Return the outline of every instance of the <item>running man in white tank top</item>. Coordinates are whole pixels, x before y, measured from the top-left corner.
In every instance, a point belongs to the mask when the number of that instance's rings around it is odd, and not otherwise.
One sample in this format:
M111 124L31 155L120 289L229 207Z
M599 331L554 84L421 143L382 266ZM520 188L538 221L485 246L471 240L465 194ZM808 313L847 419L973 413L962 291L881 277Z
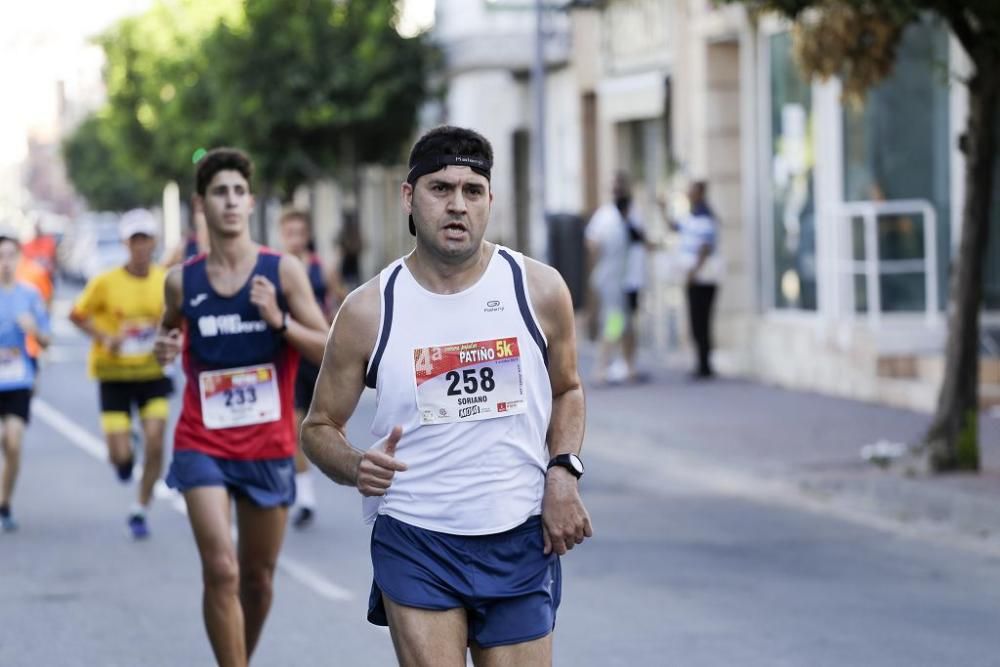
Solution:
M561 594L559 557L592 535L590 519L579 495L585 402L577 367L573 309L568 289L556 270L484 239L493 199L489 181L493 155L489 142L473 130L445 126L429 131L412 147L409 173L400 190L416 248L351 294L338 312L301 436L304 453L333 481L359 488L367 519L374 520L372 547L374 577L368 617L371 622L389 626L398 659L403 665L465 666L467 647L476 665L551 665L554 621ZM373 445L365 451L346 442L345 428L366 385L377 390Z

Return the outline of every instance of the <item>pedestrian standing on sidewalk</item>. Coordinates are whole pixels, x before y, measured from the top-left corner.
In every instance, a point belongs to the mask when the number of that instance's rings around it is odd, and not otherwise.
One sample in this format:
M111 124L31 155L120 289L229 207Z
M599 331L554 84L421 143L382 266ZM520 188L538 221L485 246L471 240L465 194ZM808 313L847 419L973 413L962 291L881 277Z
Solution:
M417 246L347 297L335 321L312 404L302 429L303 448L312 461L334 481L359 488L367 520L374 520L371 548L374 574L368 621L389 627L400 665L465 666L468 647L476 665L551 665L554 622L561 595L560 557L593 533L578 488L585 411L583 390L577 372L573 310L569 290L556 270L484 239L493 199L490 183L493 153L488 140L472 130L445 126L428 131L413 147L401 196ZM365 452L347 442L344 429L365 386L377 389L373 432L378 441Z
M305 266L314 297L329 323L328 306L332 295L339 294L337 275L326 269L318 255L310 250L311 238L309 215L303 211L289 210L280 217L279 226L283 251L298 258ZM316 509L316 499L314 485L308 460L298 445L295 452L296 486L296 507L293 513L292 524L297 528L305 528L312 523ZM300 358L294 393L296 433L311 403L319 367L305 358Z
M155 349L158 361L165 366L182 351L186 382L181 413L174 433L174 453L166 483L183 494L202 565L204 623L218 665L246 666L258 641L273 598L273 576L287 521L287 509L295 500L294 455L296 444L293 391L300 353L317 363L321 360L328 327L314 298L305 269L298 260L253 243L248 225L254 202L251 187L253 166L248 156L237 149L221 148L210 151L196 165L197 200L205 215L209 236L209 251L169 270L165 286L165 308ZM235 501L238 544L234 543L231 504Z
M643 227L634 210L630 178L625 172L617 172L614 178L612 189L612 201L601 206L593 215L586 228L585 234L592 272L590 281L600 303L600 339L595 381L600 384L614 378L609 373L615 351L620 347L625 369L624 380L631 382L639 379L636 364L637 342L637 315L645 274L646 237Z
M158 225L151 213L142 208L125 212L120 221L120 235L128 250L129 259L126 264L97 275L86 286L74 305L70 315L71 321L92 339L88 360L88 371L98 382L102 429L105 435L110 461L120 482L127 483L132 479L135 456L132 443L132 413L135 408L140 420L143 437L143 469L136 500L128 512L127 523L134 539L143 539L149 536L147 514L153 498L155 484L160 479L163 462L163 442L169 410L168 398L173 390L172 380L165 376L153 353L156 327L163 308L164 269L153 262Z
M40 295L34 287L17 281L15 276L20 256L20 243L17 233L3 228L0 232L0 444L3 452L4 464L0 487L0 528L6 532L14 531L18 526L11 509L13 493L20 467L21 446L25 429L30 417L30 405L36 370L27 348L27 340L30 335L42 347L47 347L51 337L47 312Z
M690 328L696 351L696 366L691 375L695 379L709 379L715 375L711 364L713 307L721 272L721 259L718 251L719 223L707 200L707 184L704 180L691 183L688 192L690 212L678 221L671 222L671 227L680 233L680 260L684 271Z

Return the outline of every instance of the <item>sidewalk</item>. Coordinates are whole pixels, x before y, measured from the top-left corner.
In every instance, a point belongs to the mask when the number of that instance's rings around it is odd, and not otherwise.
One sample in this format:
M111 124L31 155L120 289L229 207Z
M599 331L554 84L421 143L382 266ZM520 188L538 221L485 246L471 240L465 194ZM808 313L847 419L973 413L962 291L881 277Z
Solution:
M775 498L907 532L931 532L945 539L959 539L1000 552L1000 417L981 415L979 436L983 470L977 475L961 474L933 475L908 473L897 465L885 470L861 459L861 447L883 440L910 444L919 442L930 421L929 415L894 408L763 385L742 379L720 377L706 382L689 381L685 371L668 368L647 356L641 367L650 372L650 381L644 384L594 387L589 381L597 347L580 337L580 363L588 398L588 436L638 439L668 457L675 468L688 466L691 475L720 480L720 486Z

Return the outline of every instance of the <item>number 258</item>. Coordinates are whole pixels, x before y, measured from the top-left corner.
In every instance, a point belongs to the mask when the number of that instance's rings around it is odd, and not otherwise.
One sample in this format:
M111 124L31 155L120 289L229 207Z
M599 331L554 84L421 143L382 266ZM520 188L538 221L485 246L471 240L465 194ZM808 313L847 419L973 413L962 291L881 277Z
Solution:
M493 369L487 366L480 369L466 369L461 372L455 371L448 372L445 377L450 383L447 393L450 396L457 396L463 393L470 394L477 393L480 389L485 392L489 392L495 390L495 383ZM462 386L458 387L461 381Z

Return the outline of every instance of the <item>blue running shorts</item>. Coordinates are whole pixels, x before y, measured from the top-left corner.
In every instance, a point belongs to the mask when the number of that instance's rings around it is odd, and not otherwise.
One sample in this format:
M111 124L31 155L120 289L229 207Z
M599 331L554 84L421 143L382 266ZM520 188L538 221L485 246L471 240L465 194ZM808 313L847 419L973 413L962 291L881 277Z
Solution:
M249 461L220 458L192 450L175 451L166 479L166 484L182 493L193 488L207 486L225 486L233 495L246 497L257 506L264 508L293 505L295 497L294 461L293 457Z
M371 544L374 578L369 603L368 621L377 625L389 625L382 595L403 606L435 610L462 608L467 610L469 640L484 648L526 642L545 636L553 631L561 594L561 567L558 555L543 555L543 534L540 516L533 516L520 526L502 533L479 536L452 535L418 528L381 514L373 527Z

